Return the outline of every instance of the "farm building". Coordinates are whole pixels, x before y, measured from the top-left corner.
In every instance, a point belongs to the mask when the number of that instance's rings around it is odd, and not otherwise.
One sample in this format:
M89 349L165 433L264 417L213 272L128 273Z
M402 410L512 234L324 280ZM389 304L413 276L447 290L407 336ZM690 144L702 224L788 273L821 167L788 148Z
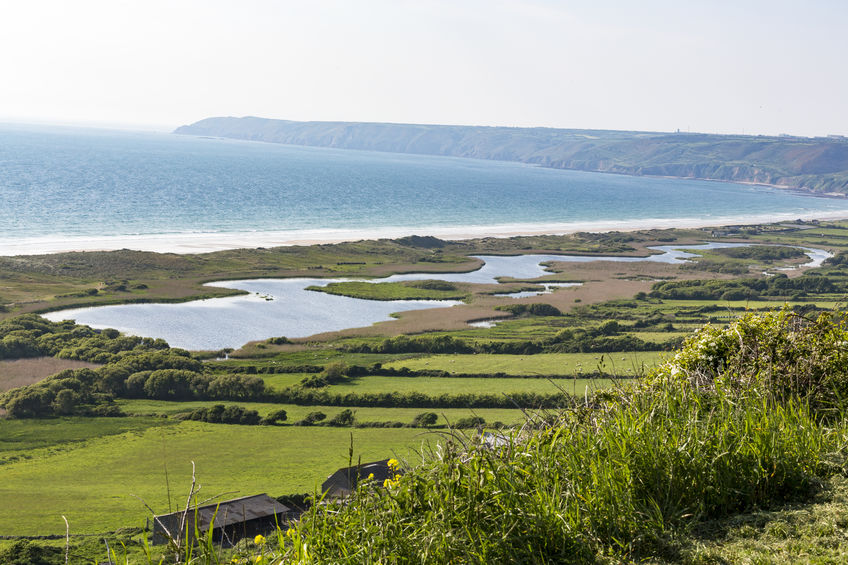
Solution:
M396 472L388 466L389 459L339 469L328 477L321 486L325 498L342 498L352 494L360 480L368 478L373 475L372 480L381 485L387 479L393 477Z
M221 542L226 546L234 544L241 539L271 532L276 526L285 524L290 509L267 494L259 494L203 506L190 510L184 521L183 540L194 538L195 529L203 535L211 528L214 541ZM183 511L153 517L153 545L167 543L170 536L176 538L180 528Z

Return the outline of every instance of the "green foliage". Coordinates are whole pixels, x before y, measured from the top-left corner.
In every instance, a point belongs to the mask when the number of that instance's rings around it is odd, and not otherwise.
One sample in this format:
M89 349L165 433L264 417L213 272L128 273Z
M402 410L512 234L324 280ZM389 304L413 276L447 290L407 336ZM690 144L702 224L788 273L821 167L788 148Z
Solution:
M287 420L288 415L286 409L278 409L271 412L261 419L260 423L263 425L275 425L283 422Z
M344 409L333 417L327 421L327 425L337 427L346 427L353 426L355 419L354 412L350 409Z
M323 286L308 286L307 290L316 291L362 299L375 300L458 300L465 299L469 293L461 290L452 283L436 280L428 280L424 281L378 282L353 281L333 282Z
M561 316L562 312L554 306L543 303L532 303L530 304L517 304L501 306L497 307L498 310L508 311L517 316L521 315L538 316Z
M322 388L330 385L348 381L350 369L345 363L335 362L326 366L320 374L311 376L305 377L300 381L300 386L307 388Z
M386 339L374 346L363 344L349 348L352 352L369 353L379 353L383 354L392 353L469 353L473 351L472 347L464 341L450 336L444 335L433 337L427 336L411 337L404 335Z
M485 419L479 416L472 416L458 419L453 425L454 428L459 429L480 428L486 424Z
M326 414L322 412L318 411L314 411L309 413L301 420L296 423L296 425L307 426L311 426L316 424L326 419Z
M802 258L806 255L803 250L796 247L792 247L771 245L751 245L747 246L714 249L712 252L732 258L743 259L752 259L757 261L768 262L779 260Z
M842 314L824 313L814 318L808 318L786 309L762 314L748 314L722 328L707 325L687 341L671 361L658 369L648 380L668 386L686 386L735 394L748 393L767 394L779 399L798 397L810 402L815 410L840 410L848 395L848 334Z
M698 280L662 281L654 284L650 293L651 298L697 300L756 300L762 297L787 297L799 292L820 293L830 293L840 291L840 287L825 276L810 274L794 278L790 278L780 273L770 277L727 280Z
M0 563L7 565L59 565L65 563L64 550L58 547L37 544L27 540L17 540L7 547L0 549Z
M413 419L412 424L413 427L429 427L433 426L437 423L438 419L438 415L433 412L424 412L419 414Z
M261 420L257 411L234 405L228 406L218 404L207 408L200 408L192 412L185 415L184 419L199 421L210 423L230 424L249 425L257 425L265 422ZM285 413L283 410L283 419L285 419Z

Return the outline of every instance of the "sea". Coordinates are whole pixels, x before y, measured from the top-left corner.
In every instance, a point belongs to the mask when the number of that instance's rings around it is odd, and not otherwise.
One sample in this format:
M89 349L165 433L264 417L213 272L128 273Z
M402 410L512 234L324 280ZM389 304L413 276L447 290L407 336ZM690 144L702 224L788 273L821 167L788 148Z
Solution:
M294 146L160 133L8 124L0 125L0 256L72 250L129 248L184 252L293 243L425 234L454 237L687 225L714 225L820 217L848 217L848 199L822 198L769 187L718 182L628 176L552 169L511 162Z

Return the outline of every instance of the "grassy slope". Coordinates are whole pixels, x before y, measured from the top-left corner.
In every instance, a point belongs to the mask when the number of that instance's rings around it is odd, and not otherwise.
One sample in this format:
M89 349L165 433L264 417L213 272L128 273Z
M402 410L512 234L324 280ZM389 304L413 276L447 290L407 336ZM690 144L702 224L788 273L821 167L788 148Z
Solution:
M641 175L653 175L778 184L821 191L845 191L848 186L848 141L843 139L766 137L757 136L555 129L547 128L522 128L342 122L296 122L250 117L241 118L216 117L178 128L175 133L207 135L293 144L490 159L509 160L559 168Z
M0 512L0 535L65 533L61 514L66 515L75 533L96 533L114 529L116 525L133 526L143 525L147 511L133 495L139 496L160 513L168 510L165 476L166 462L175 505L179 503L191 480L191 460L196 464L198 480L203 486L201 497L227 494L224 498L266 492L273 495L313 491L328 474L348 464L348 448L352 434L356 456L370 461L395 455L414 458L413 449L430 438L417 429L357 429L229 426L184 422L177 425L144 429L117 435L97 437L55 451L47 448L29 450L30 459L0 465L0 494L4 507L17 509L14 513ZM66 423L69 433L73 434L73 423Z

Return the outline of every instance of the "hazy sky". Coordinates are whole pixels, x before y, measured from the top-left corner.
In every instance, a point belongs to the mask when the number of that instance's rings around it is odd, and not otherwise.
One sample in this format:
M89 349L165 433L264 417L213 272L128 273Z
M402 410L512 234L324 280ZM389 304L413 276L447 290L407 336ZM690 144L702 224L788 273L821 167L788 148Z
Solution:
M209 116L248 115L297 120L330 120L532 126L735 133L848 134L848 2L841 0L608 0L561 1L531 0L352 0L346 1L196 0L19 0L0 3L0 121L129 124L165 130Z

